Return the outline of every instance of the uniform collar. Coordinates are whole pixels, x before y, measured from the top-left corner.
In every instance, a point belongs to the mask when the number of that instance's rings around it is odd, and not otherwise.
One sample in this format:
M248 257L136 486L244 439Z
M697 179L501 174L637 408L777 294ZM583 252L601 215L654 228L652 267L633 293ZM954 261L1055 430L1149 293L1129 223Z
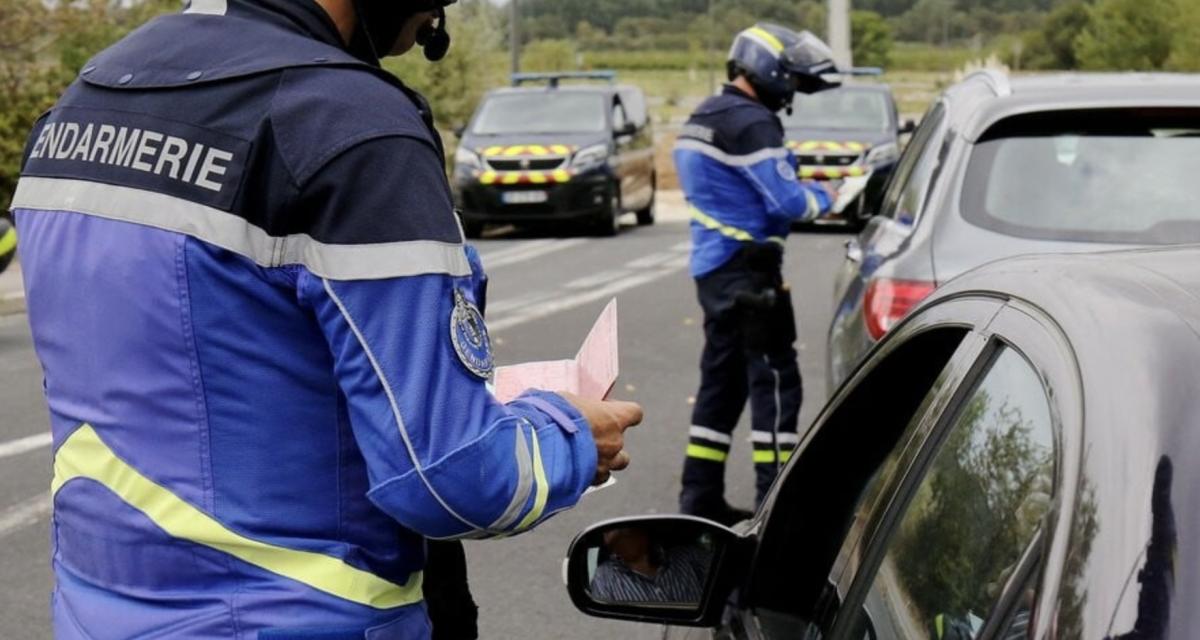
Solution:
M760 102L754 97L745 92L733 84L724 84L722 91L722 95L738 97L756 102Z
M346 48L335 23L325 10L313 0L228 0L232 11L250 16L258 15L262 19L273 22L281 26L329 45L341 48Z

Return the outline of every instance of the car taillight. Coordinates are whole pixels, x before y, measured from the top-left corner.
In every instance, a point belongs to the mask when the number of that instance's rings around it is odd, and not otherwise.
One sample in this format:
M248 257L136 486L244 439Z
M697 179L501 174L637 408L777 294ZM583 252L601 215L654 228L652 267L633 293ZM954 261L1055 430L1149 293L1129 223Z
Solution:
M864 302L864 312L866 327L872 339L879 340L897 323L922 300L935 290L936 284L932 282L880 278L871 281L868 286Z

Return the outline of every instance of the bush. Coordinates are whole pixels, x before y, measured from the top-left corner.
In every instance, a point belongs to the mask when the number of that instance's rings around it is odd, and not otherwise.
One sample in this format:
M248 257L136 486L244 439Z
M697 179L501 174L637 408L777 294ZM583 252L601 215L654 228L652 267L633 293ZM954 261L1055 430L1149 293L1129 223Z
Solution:
M890 62L890 55L893 44L891 29L881 15L875 12L855 10L851 12L851 38L853 45L853 57L855 65L864 66L887 67Z

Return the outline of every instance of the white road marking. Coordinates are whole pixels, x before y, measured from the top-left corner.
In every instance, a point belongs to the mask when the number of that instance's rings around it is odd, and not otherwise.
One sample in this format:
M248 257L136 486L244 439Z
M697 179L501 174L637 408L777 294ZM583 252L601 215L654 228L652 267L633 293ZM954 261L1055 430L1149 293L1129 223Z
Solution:
M42 433L7 442L0 443L0 459L18 455L50 446L52 442L52 438L50 433Z
M53 509L53 504L48 492L33 498L0 512L0 538L3 538L9 534L37 523L51 514Z
M523 262L555 252L565 250L584 243L585 239L575 238L577 239L553 240L537 241L513 250L503 250L490 255L482 255L481 258L486 271Z
M648 284L676 273L687 267L688 259L686 255L678 255L656 268L613 280L590 290L555 296L543 302L530 305L505 315L487 321L489 332L498 332L592 302L611 297L621 292ZM571 283L567 283L566 288L570 288Z

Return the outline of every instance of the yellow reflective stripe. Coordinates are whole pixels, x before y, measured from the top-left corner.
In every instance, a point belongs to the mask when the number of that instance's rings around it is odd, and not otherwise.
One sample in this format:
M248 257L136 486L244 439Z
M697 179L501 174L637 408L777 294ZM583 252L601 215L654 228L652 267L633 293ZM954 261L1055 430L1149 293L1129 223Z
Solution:
M749 242L755 240L750 233L732 226L726 225L707 215L694 207L690 207L692 219L699 223L706 228L716 231L726 236L736 240Z
M504 147L500 146L494 146L486 149L482 154L486 157L494 157L499 155L504 152Z
M754 27L748 30L749 32L761 38L774 49L776 53L781 53L785 48L782 42L775 36L769 32L759 27Z
M776 452L772 450L757 450L753 452L753 463L772 463L776 462Z
M552 176L555 182L564 183L569 182L572 176L569 171L560 169L553 172Z
M508 173L503 175L501 182L506 185L514 185L519 183L522 177L521 173Z
M864 144L856 142L848 142L844 144L847 150L859 152L863 151L866 147Z
M792 456L794 450L784 450L780 452L780 461L783 463L787 463Z
M539 145L532 145L528 148L530 154L535 155L543 156L550 154L546 147Z
M488 185L494 184L498 179L499 177L497 173L493 171L487 171L480 176L480 180L481 184Z
M543 513L548 500L549 488L542 459L540 453L540 447L535 428L531 429L534 470L536 486L536 493L533 508L517 526L518 531L526 529L536 523Z
M935 618L936 636L939 640L944 637L944 614L938 614Z
M719 462L725 462L728 456L727 452L717 449L694 444L689 444L686 451L687 457Z
M767 241L781 245L786 245L786 239L782 237L776 236L771 236L767 238Z
M550 148L553 153L559 155L567 155L571 153L571 148L565 145L552 145Z
M544 184L548 182L547 176L541 172L532 172L528 174L529 181L534 184Z
M803 179L810 179L814 178L816 174L816 170L810 167L801 167L799 171L799 176Z
M118 457L100 438L91 425L83 425L62 444L55 455L52 493L56 494L69 481L85 477L103 485L131 506L139 510L170 536L212 548L273 573L296 581L320 591L360 604L380 609L385 609L418 603L422 598L422 572L414 572L406 585L398 585L324 554L285 548L248 538L232 531L210 516L146 477Z
M15 228L9 228L0 238L0 256L6 255L14 249L15 249L17 242L17 237Z

